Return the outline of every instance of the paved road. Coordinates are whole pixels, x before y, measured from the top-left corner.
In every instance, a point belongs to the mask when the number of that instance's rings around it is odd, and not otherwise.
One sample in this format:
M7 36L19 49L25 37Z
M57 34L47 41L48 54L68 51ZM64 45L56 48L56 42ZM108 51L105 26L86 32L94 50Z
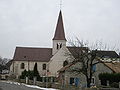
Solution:
M38 89L27 87L23 85L9 84L11 83L1 82L0 80L0 90L41 90L39 89Z

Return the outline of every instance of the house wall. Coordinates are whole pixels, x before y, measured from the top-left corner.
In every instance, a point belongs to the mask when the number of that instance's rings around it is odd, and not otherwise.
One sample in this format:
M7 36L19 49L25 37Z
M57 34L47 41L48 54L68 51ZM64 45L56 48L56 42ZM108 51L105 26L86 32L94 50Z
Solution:
M105 65L102 63L100 63L96 65L96 72L94 74L95 80L95 84L98 85L100 84L99 77L98 77L100 73L112 73L113 71Z
M63 73L65 81L65 83L64 81L65 85L70 85L70 78L79 78L80 82L79 81L79 86L85 87L87 84L85 75L72 72L69 71L71 70L69 69L74 68L79 66L80 68L80 64L76 64L72 66ZM105 72L110 73L114 72L102 63L100 63L96 65L96 70L93 76L95 79L95 85L98 86L100 85L100 81L98 76L99 76L100 73L107 73Z
M46 72L46 70L43 70L43 64L46 64L47 66L47 62L42 62L28 61L15 61L13 62L12 63L12 64L10 68L10 73L12 74L13 73L18 76L22 74L21 73L26 69L28 71L29 70L33 70L34 68L35 63L37 63L37 68L41 76L45 76ZM25 68L23 69L21 69L21 64L24 63L25 64Z
M70 71L73 69L71 68L76 68L81 66L81 63L76 63L78 64L73 65L68 69L66 70L64 74L65 74L64 79L65 77L65 83L66 85L70 85L70 78L78 78L79 80L78 86L85 87L86 85L86 79L84 75L82 73L80 74L76 72ZM75 84L76 83L72 84L75 85Z

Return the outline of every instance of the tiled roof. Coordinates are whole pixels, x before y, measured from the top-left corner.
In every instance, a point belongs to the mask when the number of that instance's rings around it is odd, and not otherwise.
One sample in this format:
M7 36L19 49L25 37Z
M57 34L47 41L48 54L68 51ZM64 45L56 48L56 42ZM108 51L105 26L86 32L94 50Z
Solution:
M104 64L116 73L120 73L120 62L108 62L104 63L103 61Z
M23 47L16 47L15 53L13 59L13 60L18 61L37 61L44 62L48 62L52 56L52 49L50 48L37 48Z
M97 56L103 58L101 57L106 58L119 58L119 55L114 51L97 51Z
M62 16L62 12L60 11L57 24L54 37L53 40L66 40L64 30L64 28Z

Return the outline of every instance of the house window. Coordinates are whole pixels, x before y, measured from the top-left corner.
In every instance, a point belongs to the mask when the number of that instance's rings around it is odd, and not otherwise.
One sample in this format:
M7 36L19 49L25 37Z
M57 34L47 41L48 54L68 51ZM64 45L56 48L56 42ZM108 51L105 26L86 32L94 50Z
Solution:
M68 61L64 61L63 63L63 67L67 65L68 65Z
M71 77L70 80L70 85L74 85L75 84L74 80L75 79Z
M21 63L21 69L24 69L25 68L25 64L23 63Z
M92 77L91 82L92 85L96 84L95 83L95 77Z
M43 64L43 70L46 70L46 64Z
M96 70L96 65L93 65L92 69L94 73Z

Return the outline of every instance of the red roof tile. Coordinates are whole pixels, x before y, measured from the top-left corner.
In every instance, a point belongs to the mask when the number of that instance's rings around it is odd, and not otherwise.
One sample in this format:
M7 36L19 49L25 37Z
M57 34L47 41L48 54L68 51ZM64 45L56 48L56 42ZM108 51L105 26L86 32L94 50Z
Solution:
M52 56L52 49L50 48L37 48L23 47L16 47L15 53L13 59L13 60L18 61L37 61L44 62L48 62Z

